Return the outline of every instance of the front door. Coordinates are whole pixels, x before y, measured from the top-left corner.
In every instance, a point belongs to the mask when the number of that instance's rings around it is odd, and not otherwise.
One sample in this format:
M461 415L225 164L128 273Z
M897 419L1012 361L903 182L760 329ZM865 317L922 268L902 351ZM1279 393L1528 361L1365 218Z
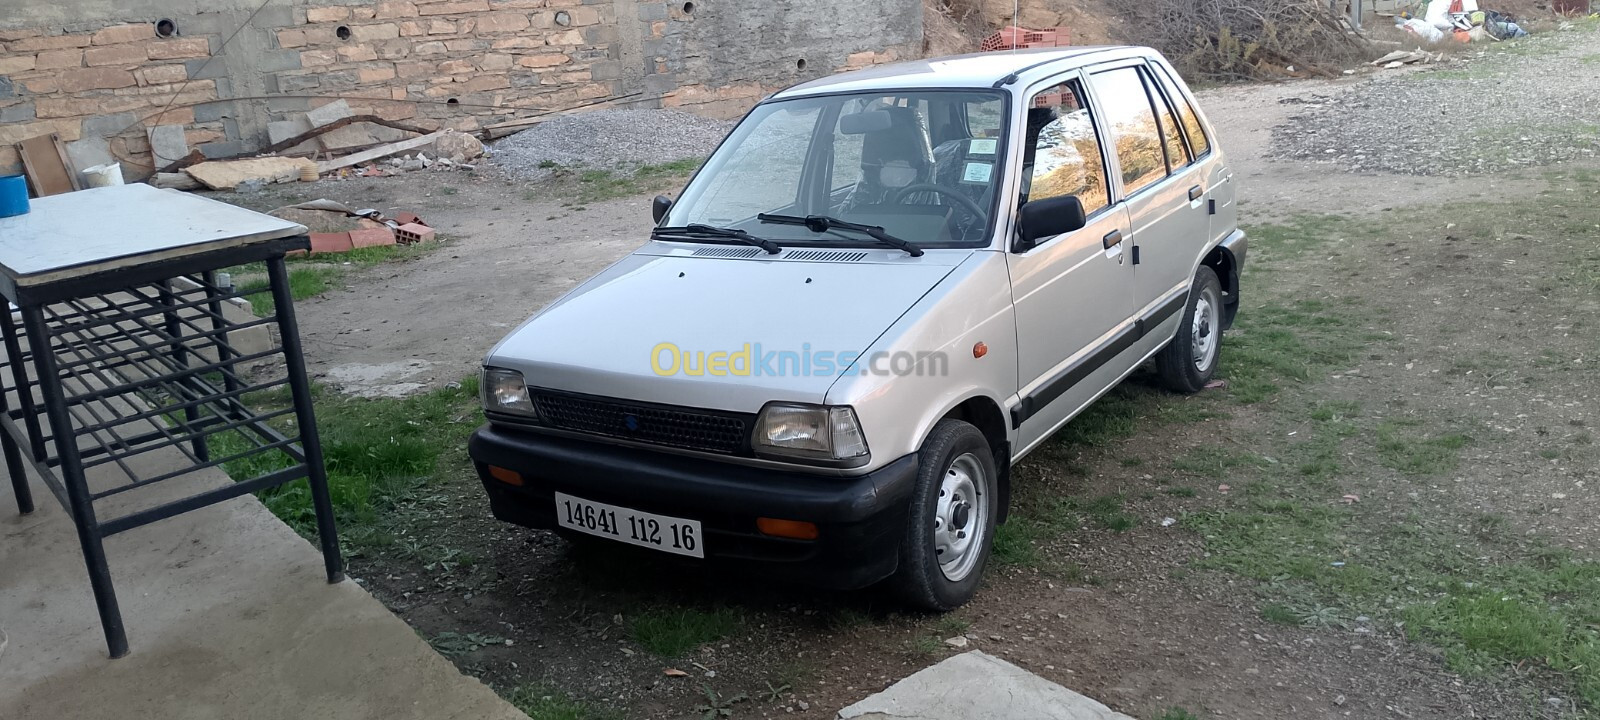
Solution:
M1023 139L1022 196L1018 202L1069 195L1078 196L1089 222L1079 231L1041 240L1028 252L1008 254L1018 335L1020 403L1012 419L1019 424L1019 449L1026 449L1057 427L1122 372L1117 362L1131 329L1133 267L1127 238L1132 230L1124 207L1112 204L1102 141L1077 73L1038 89L1027 99L1027 132Z

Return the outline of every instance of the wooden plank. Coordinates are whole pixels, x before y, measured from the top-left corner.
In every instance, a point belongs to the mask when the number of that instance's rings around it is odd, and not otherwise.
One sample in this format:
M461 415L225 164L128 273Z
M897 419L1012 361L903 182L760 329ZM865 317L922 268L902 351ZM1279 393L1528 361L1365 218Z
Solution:
M428 145L444 135L444 131L437 131L423 136L385 145L369 150L322 162L316 164L320 174L370 161L380 159Z
M81 189L76 173L67 160L64 150L57 135L53 133L23 140L15 145L23 162L25 173L36 197L44 197L73 191Z

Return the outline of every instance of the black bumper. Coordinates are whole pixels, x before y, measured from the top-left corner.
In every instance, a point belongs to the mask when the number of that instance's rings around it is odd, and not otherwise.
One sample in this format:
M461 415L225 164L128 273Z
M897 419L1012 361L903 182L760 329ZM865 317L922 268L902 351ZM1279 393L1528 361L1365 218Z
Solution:
M557 529L554 491L595 501L702 522L706 560L682 560L838 589L864 588L894 573L917 468L916 455L908 455L870 474L846 478L778 471L486 425L472 435L468 448L497 519L533 528ZM766 536L756 530L758 516L816 523L819 538L807 541ZM489 464L518 472L525 481L520 487L490 477Z

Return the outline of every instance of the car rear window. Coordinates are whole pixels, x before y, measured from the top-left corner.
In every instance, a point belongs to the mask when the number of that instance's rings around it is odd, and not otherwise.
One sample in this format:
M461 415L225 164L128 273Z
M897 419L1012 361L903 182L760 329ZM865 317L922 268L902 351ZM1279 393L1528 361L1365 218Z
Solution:
M1157 75L1165 92L1177 109L1194 157L1201 158L1210 153L1210 142L1205 133L1194 108L1187 98L1178 88L1169 70L1157 64Z

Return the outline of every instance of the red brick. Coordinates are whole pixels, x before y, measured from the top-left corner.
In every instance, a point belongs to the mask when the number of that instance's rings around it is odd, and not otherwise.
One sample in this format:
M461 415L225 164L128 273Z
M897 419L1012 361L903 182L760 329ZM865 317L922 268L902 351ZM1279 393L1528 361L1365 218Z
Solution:
M145 49L138 45L124 45L112 47L99 47L91 48L84 52L84 62L90 66L125 65L139 64L145 62L147 58Z
M76 68L83 66L84 50L76 48L44 51L38 53L35 67L42 70L47 69Z
M408 213L402 213L400 217L403 221L408 215L415 220L409 223L401 224L394 232L396 241L400 244L412 244L422 242L428 242L434 240L437 232L432 228L422 224L416 216Z
M134 42L155 38L154 25L147 23L107 27L94 33L91 37L93 45L109 45Z
M209 43L205 38L186 38L160 41L149 43L147 47L149 58L155 60L176 59L205 57L210 54Z
M352 236L348 231L339 233L310 233L311 253L337 253L348 252L354 248Z
M59 86L62 91L71 93L94 89L110 89L131 87L137 84L131 72L118 68L90 68L84 69L63 71L58 77Z
M361 248L391 245L396 244L396 234L387 228L362 228L348 232L353 248Z

